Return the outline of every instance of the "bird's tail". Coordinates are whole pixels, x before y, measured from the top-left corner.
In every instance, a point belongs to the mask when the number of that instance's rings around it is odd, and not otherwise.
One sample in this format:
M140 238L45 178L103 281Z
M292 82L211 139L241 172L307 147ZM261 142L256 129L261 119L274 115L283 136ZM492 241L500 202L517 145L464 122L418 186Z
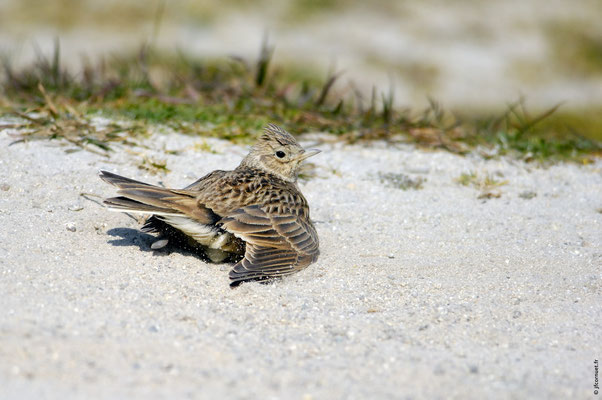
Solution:
M184 190L178 190L163 188L120 176L106 171L100 171L99 176L104 181L119 188L117 193L121 196L109 198L104 200L104 204L108 205L109 210L134 213L151 214L162 216L180 216L185 215L204 222L214 219L213 213L208 209L197 204L194 193Z

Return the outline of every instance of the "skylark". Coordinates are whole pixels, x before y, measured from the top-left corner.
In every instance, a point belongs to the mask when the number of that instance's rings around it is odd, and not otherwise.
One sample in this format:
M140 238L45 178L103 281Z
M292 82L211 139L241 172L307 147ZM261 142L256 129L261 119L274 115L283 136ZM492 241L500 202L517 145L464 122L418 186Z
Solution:
M302 269L318 259L319 243L317 233L310 219L308 203L296 184L298 174L302 161L320 152L314 149L304 150L290 133L273 124L269 124L260 138L237 168L231 171L215 170L183 189L167 189L140 182L105 171L100 172L101 179L119 188L119 197L108 198L104 202L110 210L150 215L142 229L147 232L158 232L163 236L151 247L160 248L173 238L184 237L195 245L201 247L211 261L238 260L229 274L232 287L249 280L263 280L291 274Z

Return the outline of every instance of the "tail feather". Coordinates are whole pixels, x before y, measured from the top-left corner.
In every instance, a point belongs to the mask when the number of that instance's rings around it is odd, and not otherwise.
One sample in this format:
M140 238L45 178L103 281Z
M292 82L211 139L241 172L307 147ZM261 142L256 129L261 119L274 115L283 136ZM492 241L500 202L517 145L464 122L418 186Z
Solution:
M111 211L116 211L147 214L166 215L183 215L180 213L168 208L157 207L134 200L121 196L123 197L115 197L106 199L102 202L106 204Z
M185 215L203 224L215 224L220 218L211 210L197 203L195 194L191 191L167 189L130 179L105 171L100 171L100 178L120 189L116 192L121 196L104 200L111 210L150 214L179 216Z
M166 212L180 214L183 212L182 207L187 203L194 201L192 196L181 193L177 193L170 189L163 188L121 176L105 171L100 171L100 176L104 181L113 185L120 189L116 192L122 196L105 200L105 204L122 210L141 211L151 212L155 211L164 213Z
M99 171L99 177L106 182L112 185L116 186L121 189L125 189L130 188L143 186L148 187L155 187L152 185L121 176L104 170Z
M195 198L189 195L176 192L172 190L148 185L149 186L133 187L125 189L119 189L118 193L128 198L151 204L156 203L158 207L161 204L169 203L174 205L188 201Z

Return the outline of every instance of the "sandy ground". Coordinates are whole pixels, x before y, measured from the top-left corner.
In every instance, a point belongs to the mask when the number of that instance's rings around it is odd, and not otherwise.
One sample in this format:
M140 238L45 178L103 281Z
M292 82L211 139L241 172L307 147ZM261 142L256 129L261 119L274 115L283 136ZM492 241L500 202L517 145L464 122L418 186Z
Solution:
M144 151L167 159L171 174L156 176L136 167L140 157L119 149L109 159L84 151L67 154L56 142L34 142L7 146L13 140L4 130L0 136L0 399L228 398L299 399L430 398L593 398L594 360L602 357L602 162L586 166L563 164L543 168L506 159L486 161L476 156L461 157L444 152L428 152L406 145L394 147L376 143L370 147L322 144L323 153L315 159L318 177L300 185L310 204L321 241L321 259L306 270L271 285L252 283L229 289L226 265L206 264L193 255L177 251L151 251L151 237L137 231L139 224L125 214L111 213L79 193L111 196L115 191L96 177L100 168L166 186L183 186L215 168L233 168L247 150L218 140L209 142L217 154L193 150L199 139L173 134L153 137L155 149L180 149L180 155L165 155L164 150ZM502 197L488 200L477 199L479 191L453 181L470 170L509 181L498 189ZM405 191L386 185L378 173L401 173L426 179L422 189Z

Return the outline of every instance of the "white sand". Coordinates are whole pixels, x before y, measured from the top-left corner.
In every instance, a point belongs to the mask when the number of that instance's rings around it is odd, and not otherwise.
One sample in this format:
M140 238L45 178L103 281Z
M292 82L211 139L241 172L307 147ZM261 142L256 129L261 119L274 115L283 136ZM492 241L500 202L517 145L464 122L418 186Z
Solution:
M219 141L210 142L220 154L196 151L188 146L202 140L178 135L156 136L155 149L183 149L179 156L155 153L166 160L172 172L161 178L135 167L140 157L119 149L109 160L85 151L68 154L55 142L37 142L7 146L13 139L1 131L0 135L0 399L228 398L349 399L378 398L592 398L595 360L602 355L602 162L586 166L563 164L545 168L506 159L487 161L475 156L461 157L444 152L428 152L412 147L322 145L323 153L314 159L320 177L301 184L320 235L322 256L306 270L272 285L246 284L232 291L228 285L228 266L210 265L185 252L152 252L150 236L137 232L138 224L124 214L112 213L80 196L81 191L110 197L115 190L96 177L100 168L165 186L183 186L215 168L233 168L247 150ZM453 180L466 171L503 174L500 198L482 201L476 189L459 185ZM385 186L378 177L378 172L394 172L427 178L423 189L403 191ZM538 194L530 200L518 196L527 190Z

